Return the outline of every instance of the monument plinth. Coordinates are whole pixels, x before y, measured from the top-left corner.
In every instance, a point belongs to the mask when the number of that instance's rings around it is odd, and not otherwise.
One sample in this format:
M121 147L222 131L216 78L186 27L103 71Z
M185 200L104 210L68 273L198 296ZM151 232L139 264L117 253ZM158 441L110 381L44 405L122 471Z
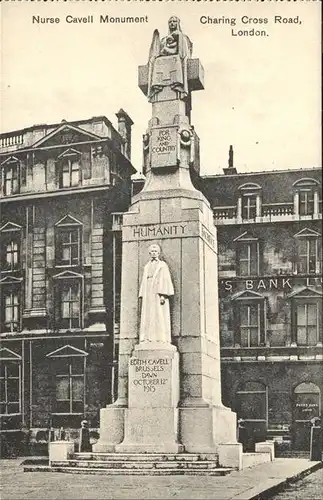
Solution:
M217 272L217 239L212 210L202 193L196 190L191 182L190 171L198 155L195 132L190 122L191 92L203 88L203 69L198 59L192 59L192 43L181 30L178 18L169 19L169 34L160 39L158 31L154 32L147 66L139 68L139 86L152 104L152 117L143 138L143 153L146 181L143 190L133 199L130 210L123 216L122 277L118 387L118 401L101 410L101 437L94 451L139 452L171 452L218 453L221 466L241 467L242 447L236 440L236 414L222 405L221 396L218 283Z
M128 382L129 387L128 398L128 407L125 412L125 433L123 443L116 446L116 452L150 452L177 453L184 449L178 442L178 414L179 392L179 365L178 352L174 346L149 346L144 344L141 348L139 343L129 361Z

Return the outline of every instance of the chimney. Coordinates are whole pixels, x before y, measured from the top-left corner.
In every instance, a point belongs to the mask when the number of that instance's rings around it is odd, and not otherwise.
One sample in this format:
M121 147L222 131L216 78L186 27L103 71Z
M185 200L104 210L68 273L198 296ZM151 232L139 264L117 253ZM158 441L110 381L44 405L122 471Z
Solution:
M133 122L127 113L121 108L116 114L118 121L118 131L119 133L125 141L125 153L129 160L131 159L131 128L133 124Z
M228 167L222 169L225 175L230 175L237 174L237 171L235 167L234 166L234 154L233 147L234 146L230 145L229 150Z

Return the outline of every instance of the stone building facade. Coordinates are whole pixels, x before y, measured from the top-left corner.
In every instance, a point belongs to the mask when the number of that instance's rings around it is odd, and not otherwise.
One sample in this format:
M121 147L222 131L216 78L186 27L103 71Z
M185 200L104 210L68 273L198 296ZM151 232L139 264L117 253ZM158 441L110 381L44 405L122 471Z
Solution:
M231 407L243 421L241 433L247 449L251 449L255 440L273 438L284 448L309 450L310 419L321 414L323 386L322 313L322 203L321 172L320 168L252 173L238 173L232 164L220 175L203 178L204 191L212 206L218 235L219 271L220 322L223 398L225 404Z
M131 163L131 118L121 109L117 114L118 130L103 116L86 120L49 125L39 125L0 136L1 150L1 270L0 281L1 303L1 427L12 444L19 429L30 429L30 446L46 445L48 427L78 429L84 416L90 419L92 426L97 427L99 408L114 398L116 345L120 290L120 264L121 240L119 218L130 204L131 176L135 171Z
M1 267L0 282L1 304L1 415L2 435L10 442L21 443L28 433L29 453L46 449L49 428L65 428L75 435L84 417L90 420L93 436L98 426L99 409L116 398L121 260L121 238L122 214L129 208L131 196L141 190L144 181L141 177L131 180L134 169L131 163L131 118L121 109L117 114L118 130L104 117L50 125L40 125L0 135L1 193ZM232 164L232 150L229 165L222 175L200 177L199 172L192 172L194 184L204 192L212 207L218 236L222 383L223 400L244 421L241 436L246 449L252 449L255 440L274 438L285 448L308 449L310 419L321 413L323 388L322 311L322 259L321 236L322 207L321 172L319 168L251 173L238 173Z

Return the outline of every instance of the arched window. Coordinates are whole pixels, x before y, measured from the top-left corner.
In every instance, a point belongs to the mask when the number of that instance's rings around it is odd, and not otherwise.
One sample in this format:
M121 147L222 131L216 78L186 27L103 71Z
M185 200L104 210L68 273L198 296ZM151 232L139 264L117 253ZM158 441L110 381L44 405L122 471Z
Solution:
M308 178L304 178L297 181L293 184L294 194L294 210L296 215L303 216L310 216L318 214L319 194L319 190L320 186L319 182L314 179Z
M295 387L294 391L295 413L295 419L304 421L307 420L311 420L312 418L320 415L320 391L319 387L315 384L311 382L304 382Z
M320 273L320 270L322 258L322 247L321 242L322 238L320 233L309 228L305 228L294 235L296 247L297 261L295 264L295 274L311 274Z
M304 450L308 450L310 445L310 433L311 421L312 419L321 415L321 396L319 387L312 382L304 382L295 387L293 395L293 445L295 449Z
M267 423L268 405L268 393L267 388L263 383L256 381L248 381L240 385L236 393L236 398L237 402L236 409L239 417L248 422L252 422Z
M255 220L255 218L261 216L261 188L258 184L252 183L247 183L239 186L239 192L237 212L237 216L245 220Z

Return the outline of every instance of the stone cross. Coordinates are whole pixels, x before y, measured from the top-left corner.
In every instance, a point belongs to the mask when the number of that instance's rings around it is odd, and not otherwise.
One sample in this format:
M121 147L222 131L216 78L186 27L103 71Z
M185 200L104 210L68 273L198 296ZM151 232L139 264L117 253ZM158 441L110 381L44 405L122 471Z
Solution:
M148 98L149 102L166 101L177 99L184 100L190 100L191 91L203 89L204 72L199 59L192 59L192 44L188 36L183 33L180 26L180 20L174 16L169 19L169 34L160 39L158 30L154 31L153 37L149 53L149 59L147 65L139 67L139 87Z

